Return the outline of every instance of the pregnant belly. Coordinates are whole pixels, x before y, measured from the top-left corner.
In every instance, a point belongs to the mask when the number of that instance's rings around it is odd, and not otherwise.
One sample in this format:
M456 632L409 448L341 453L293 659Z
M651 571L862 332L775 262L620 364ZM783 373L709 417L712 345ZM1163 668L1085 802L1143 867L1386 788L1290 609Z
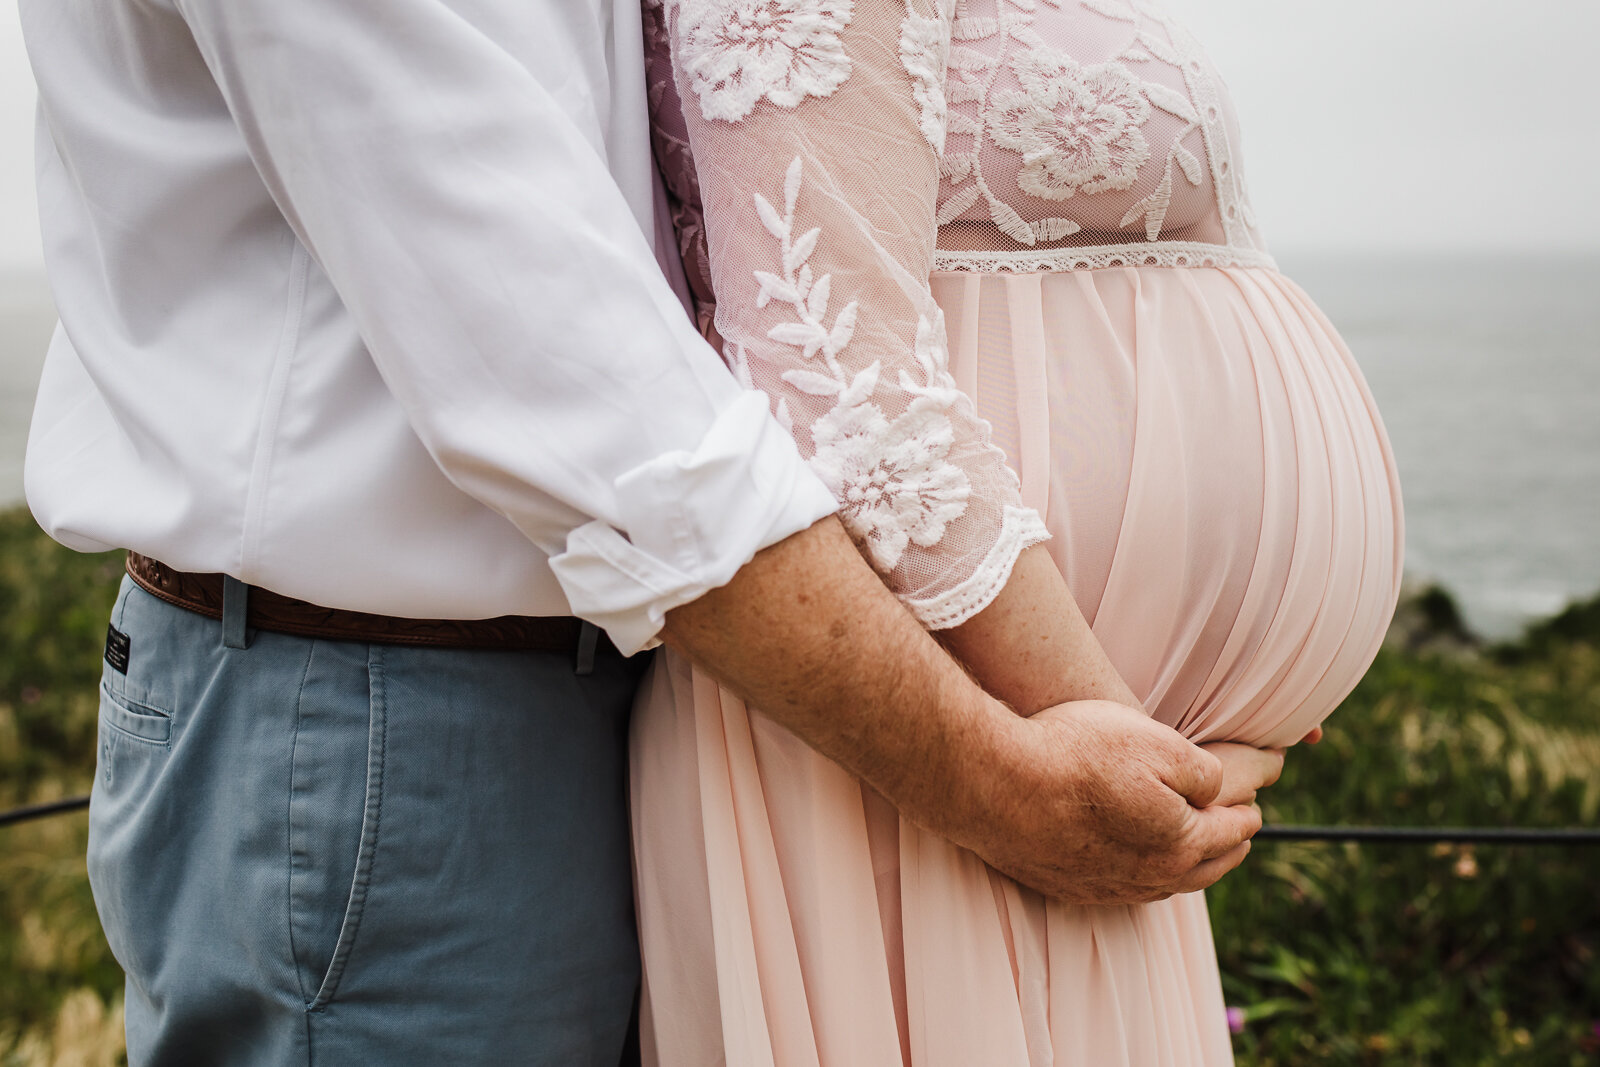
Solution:
M1139 267L1040 275L935 274L933 291L946 313L953 373L976 402L1023 481L1025 500L1044 511L1054 538L1049 548L1108 654L1153 715L1198 741L1228 739L1263 745L1291 744L1328 715L1370 665L1393 611L1401 577L1402 519L1393 459L1370 394L1336 332L1301 290L1265 269Z

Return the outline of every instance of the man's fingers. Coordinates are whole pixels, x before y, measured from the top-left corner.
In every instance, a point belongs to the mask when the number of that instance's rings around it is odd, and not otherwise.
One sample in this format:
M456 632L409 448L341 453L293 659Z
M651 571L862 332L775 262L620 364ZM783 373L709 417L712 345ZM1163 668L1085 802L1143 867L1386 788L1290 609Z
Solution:
M1300 743L1311 745L1316 744L1322 740L1324 733L1322 726L1318 725L1303 737Z
M1221 856L1203 862L1194 868L1175 885L1174 891L1178 893L1194 892L1207 888L1241 864L1251 849L1251 841L1245 840Z
M1161 777L1164 783L1198 809L1214 803L1223 786L1224 778L1222 764L1218 757L1174 734L1172 744L1166 748L1170 761Z

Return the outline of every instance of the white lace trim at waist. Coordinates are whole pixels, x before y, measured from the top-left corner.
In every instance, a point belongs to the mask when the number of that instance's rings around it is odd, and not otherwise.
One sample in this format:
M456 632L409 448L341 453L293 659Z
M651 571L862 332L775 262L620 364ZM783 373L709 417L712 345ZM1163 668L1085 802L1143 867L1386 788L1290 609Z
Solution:
M1276 270L1276 263L1268 254L1254 250L1199 242L1152 242L1135 244L1011 251L972 251L936 250L933 270L980 273L1043 273L1131 266L1181 267L1259 267Z

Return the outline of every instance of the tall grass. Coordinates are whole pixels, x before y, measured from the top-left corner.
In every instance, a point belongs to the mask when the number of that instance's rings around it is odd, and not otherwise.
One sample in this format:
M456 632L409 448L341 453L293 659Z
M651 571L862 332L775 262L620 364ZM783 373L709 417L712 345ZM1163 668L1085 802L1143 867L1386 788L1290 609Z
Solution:
M1236 1044L1242 1065L1359 1064L1595 1064L1600 1058L1600 849L1261 843L1244 867L1211 892L1211 910L1228 998L1245 1016ZM1322 745L1292 752L1284 778L1264 799L1268 822L1301 823L1593 826L1600 815L1600 599L1576 607L1514 644L1474 653L1452 632L1447 605L1436 598L1421 602L1446 640L1413 642L1436 651L1387 650L1334 719ZM0 513L0 806L39 802L87 790L93 770L100 652L121 558L75 555L48 542L23 512ZM84 872L85 821L81 813L0 829L0 1067L88 1067L121 1062L120 974L99 932Z

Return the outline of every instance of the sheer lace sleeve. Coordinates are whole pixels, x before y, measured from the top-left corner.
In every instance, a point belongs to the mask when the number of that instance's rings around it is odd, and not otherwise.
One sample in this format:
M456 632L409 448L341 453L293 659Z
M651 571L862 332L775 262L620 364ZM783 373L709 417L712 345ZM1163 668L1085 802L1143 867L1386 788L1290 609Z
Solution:
M690 279L710 282L725 357L746 384L769 393L777 415L841 505L841 518L872 565L927 627L950 628L978 613L1001 590L1021 549L1048 538L1038 514L1020 505L1017 483L973 406L948 374L943 320L928 287L935 246L935 202L944 129L943 67L950 35L948 16L923 0L668 0L647 10L647 31L654 30L652 71L661 72L666 49L671 73L653 88L664 168L681 202L680 231L688 230Z

